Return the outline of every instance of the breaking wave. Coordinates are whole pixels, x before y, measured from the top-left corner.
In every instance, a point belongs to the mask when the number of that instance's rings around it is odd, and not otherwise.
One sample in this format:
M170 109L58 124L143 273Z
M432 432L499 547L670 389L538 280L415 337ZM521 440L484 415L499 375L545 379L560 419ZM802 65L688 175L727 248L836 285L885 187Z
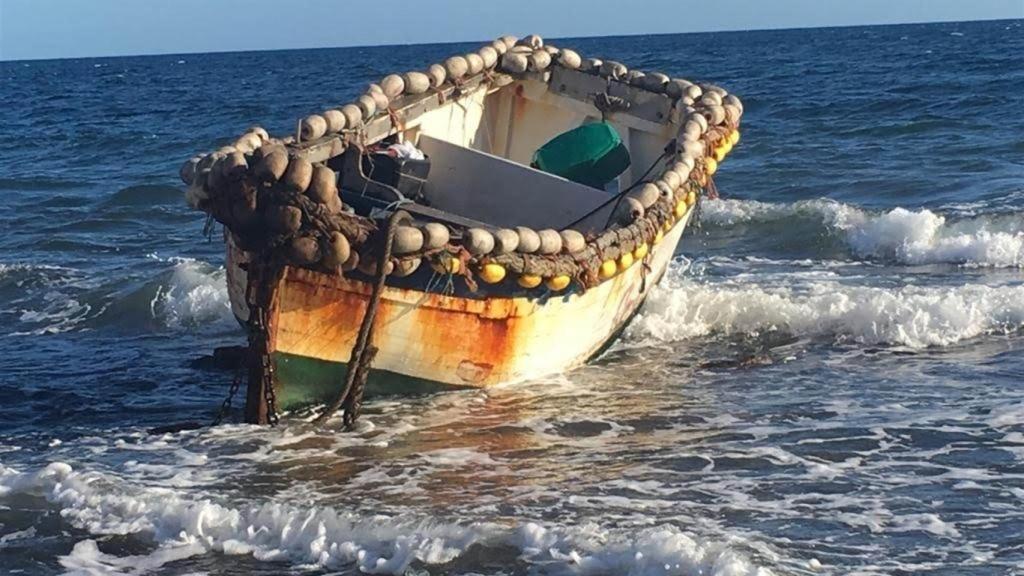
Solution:
M977 215L955 220L927 209L909 210L899 207L884 213L875 213L833 200L820 199L784 204L768 203L750 200L722 199L702 203L701 219L705 223L718 226L767 223L790 219L810 220L824 225L824 232L840 238L854 256L913 265L945 263L976 267L1013 268L1024 266L1024 213Z
M80 540L60 563L73 574L134 573L155 569L167 563L212 551L230 555L250 555L261 561L287 562L308 567L336 568L354 566L365 573L400 574L417 565L442 565L453 561L473 547L512 548L520 561L544 566L545 574L704 574L724 576L771 575L767 569L753 566L744 556L725 543L704 542L670 525L628 531L606 529L591 523L578 526L546 526L531 521L512 526L488 522L452 523L423 518L365 517L337 512L331 508L305 508L273 503L236 507L222 505L210 499L190 500L173 491L125 485L119 478L96 472L78 472L66 463L54 462L37 471L25 473L0 465L0 498L30 494L46 497L69 522L96 535L142 534L152 538L159 547L147 556L120 557L101 552L93 539Z
M822 278L800 281L794 276L791 282L775 287L742 280L707 282L686 275L686 269L673 268L661 285L652 292L640 314L630 326L626 336L633 340L674 341L713 334L744 335L770 331L779 331L801 336L827 337L864 344L887 344L918 348L949 345L982 335L1011 333L1024 328L1024 285L987 286L983 285L882 287L853 285Z
M148 278L106 278L88 275L77 269L56 266L21 263L0 265L0 296L4 304L0 306L0 318L5 319L9 335L31 335L52 334L85 329L101 325L115 325L140 328L182 328L223 322L233 323L224 270L196 260L180 258L159 261L163 265Z
M233 322L226 282L225 271L221 268L214 268L204 263L188 259L175 259L170 277L156 286L154 295L149 305L152 317L170 327L191 326L216 322Z

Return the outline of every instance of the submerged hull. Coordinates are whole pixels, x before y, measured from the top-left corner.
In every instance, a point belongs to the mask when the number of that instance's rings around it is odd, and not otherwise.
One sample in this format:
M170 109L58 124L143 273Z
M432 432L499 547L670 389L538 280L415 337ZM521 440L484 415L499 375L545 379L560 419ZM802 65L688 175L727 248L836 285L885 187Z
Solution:
M633 266L611 279L583 292L502 296L456 296L410 288L389 286L384 289L377 315L374 342L379 349L368 386L370 393L418 392L449 387L483 387L564 371L581 365L608 345L640 307L649 291L664 274L690 216L678 222L652 250L644 265ZM283 274L271 312L270 334L275 364L278 407L288 409L334 397L344 381L345 369L372 291L368 282L288 266ZM240 267L247 255L231 245L228 254L230 296L236 315L245 320L245 272Z

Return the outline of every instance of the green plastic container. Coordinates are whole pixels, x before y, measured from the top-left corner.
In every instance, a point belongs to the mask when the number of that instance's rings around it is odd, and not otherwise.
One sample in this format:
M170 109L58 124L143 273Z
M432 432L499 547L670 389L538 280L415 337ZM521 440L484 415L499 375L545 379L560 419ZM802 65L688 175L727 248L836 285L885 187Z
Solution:
M581 184L597 188L602 188L628 168L631 162L628 150L613 127L604 121L586 124L557 136L536 151L531 165L536 168Z

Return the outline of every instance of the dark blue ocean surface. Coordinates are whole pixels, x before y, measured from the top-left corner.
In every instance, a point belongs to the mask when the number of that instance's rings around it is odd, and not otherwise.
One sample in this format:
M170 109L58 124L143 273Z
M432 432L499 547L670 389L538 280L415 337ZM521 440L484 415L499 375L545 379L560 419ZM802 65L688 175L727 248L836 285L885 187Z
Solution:
M641 69L719 83L745 99L743 139L716 178L724 200L703 203L701 227L689 232L667 278L617 345L587 368L525 384L420 397L371 400L357 434L319 429L294 416L274 430L233 424L211 429L150 436L148 427L212 418L232 375L193 363L215 347L245 340L228 309L221 243L203 239L203 216L186 208L176 170L184 158L220 146L256 122L277 133L292 131L297 117L352 99L366 82L476 47L466 44L0 63L0 572L27 574L251 574L375 572L421 574L1024 574L1024 29L1021 21L565 40L554 43Z

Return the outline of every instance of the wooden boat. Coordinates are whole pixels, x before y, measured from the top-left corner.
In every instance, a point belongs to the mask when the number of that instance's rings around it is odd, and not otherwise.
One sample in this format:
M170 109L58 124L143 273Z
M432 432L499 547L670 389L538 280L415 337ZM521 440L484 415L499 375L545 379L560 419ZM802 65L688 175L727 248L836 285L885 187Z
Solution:
M478 51L371 85L357 102L304 119L296 136L274 138L258 127L244 134L234 145L191 159L182 168L190 202L224 224L231 307L266 359L250 371L246 418L264 423L278 410L329 400L341 394L353 353L365 364L364 347L357 345L363 327L376 350L368 387L376 391L425 390L440 387L481 387L563 371L583 364L606 347L625 326L664 273L701 196L712 190L716 167L738 141L742 102L717 86L634 71L617 62L588 59L532 37L501 37ZM590 123L610 124L630 159L629 167L602 188L535 168L537 151L558 136ZM375 176L381 157L370 152L376 144L413 144L430 159L427 178L413 181L416 194L402 194L394 169Z

